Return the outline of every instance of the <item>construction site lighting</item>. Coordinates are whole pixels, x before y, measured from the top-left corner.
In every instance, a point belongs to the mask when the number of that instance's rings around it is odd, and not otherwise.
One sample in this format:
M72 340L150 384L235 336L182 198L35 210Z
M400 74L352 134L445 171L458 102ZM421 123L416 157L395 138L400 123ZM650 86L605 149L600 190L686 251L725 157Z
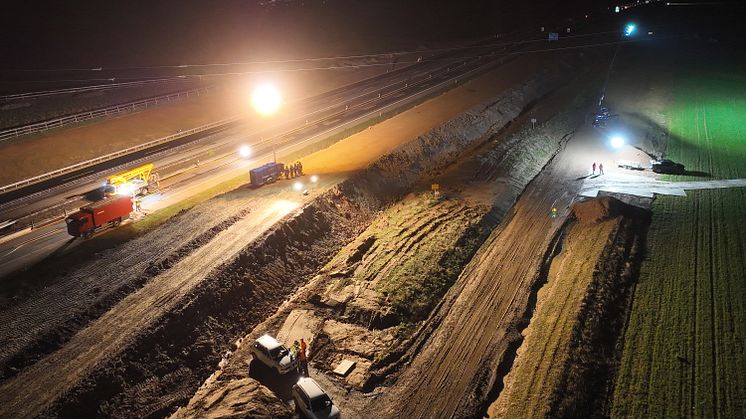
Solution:
M636 25L634 23L630 23L625 27L625 31L624 32L625 36L630 36L634 33L636 29Z
M625 147L624 146L626 142L624 138L620 136L616 135L618 136L613 136L610 141L611 146L616 149L621 149L619 148Z
M119 185L117 188L117 194L127 196L132 196L135 190L135 185L131 183L126 183Z
M270 206L268 211L271 213L275 213L286 214L297 208L299 205L298 203L287 200L279 200Z
M251 156L252 151L250 147L247 145L242 145L239 149L239 154L242 158L246 158L250 156Z
M317 183L318 181L318 177L317 175L313 175L310 177L310 181L313 183Z
M299 191L301 191L303 188L303 184L300 182L295 182L293 185L294 190Z
M252 94L252 104L255 110L261 115L268 116L275 113L279 108L282 102L280 91L274 86L270 84L262 84L255 88Z

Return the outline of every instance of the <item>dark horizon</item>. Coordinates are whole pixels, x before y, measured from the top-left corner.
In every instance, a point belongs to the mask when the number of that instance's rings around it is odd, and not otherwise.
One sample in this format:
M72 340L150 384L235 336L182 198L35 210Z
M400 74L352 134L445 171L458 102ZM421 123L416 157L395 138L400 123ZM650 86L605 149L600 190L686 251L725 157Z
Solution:
M543 19L586 9L604 7L587 0L567 2L539 0L517 4L508 1L474 0L463 2L440 0L402 2L393 0L371 1L328 0L275 2L230 0L215 2L190 1L128 2L100 2L88 0L79 0L72 2L47 3L43 7L30 3L7 5L2 8L4 34L0 43L0 54L3 58L2 70L40 68L157 65L175 65L189 63L233 62L240 60L300 58L338 54L384 52L431 43L465 39L496 33L505 33L530 25L540 25Z

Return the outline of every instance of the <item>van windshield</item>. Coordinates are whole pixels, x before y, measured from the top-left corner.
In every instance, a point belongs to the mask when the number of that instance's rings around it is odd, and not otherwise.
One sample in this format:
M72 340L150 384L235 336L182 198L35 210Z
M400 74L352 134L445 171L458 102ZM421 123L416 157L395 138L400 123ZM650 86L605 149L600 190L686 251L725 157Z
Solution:
M331 407L332 403L331 399L326 395L322 395L311 400L311 410L316 412L328 409Z
M272 359L278 360L285 356L287 352L287 349L283 346L279 346L269 351L269 353Z

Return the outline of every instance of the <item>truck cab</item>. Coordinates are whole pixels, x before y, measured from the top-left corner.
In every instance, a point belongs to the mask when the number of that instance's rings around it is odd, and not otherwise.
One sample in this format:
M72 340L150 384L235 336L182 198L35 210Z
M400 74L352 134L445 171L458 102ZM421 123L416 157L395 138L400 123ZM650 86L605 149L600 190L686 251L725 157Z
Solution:
M67 217L65 221L67 225L67 230L69 234L76 237L85 235L86 232L90 230L94 230L93 220L91 214L81 211L76 212Z

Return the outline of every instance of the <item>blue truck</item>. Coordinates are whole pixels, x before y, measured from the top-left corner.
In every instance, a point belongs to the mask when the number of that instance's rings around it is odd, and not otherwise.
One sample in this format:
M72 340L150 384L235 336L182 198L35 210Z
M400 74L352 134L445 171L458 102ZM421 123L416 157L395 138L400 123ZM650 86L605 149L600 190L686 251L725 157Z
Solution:
M256 188L266 184L272 183L279 179L284 170L284 166L282 163L272 162L253 169L249 171L250 178L250 187Z

